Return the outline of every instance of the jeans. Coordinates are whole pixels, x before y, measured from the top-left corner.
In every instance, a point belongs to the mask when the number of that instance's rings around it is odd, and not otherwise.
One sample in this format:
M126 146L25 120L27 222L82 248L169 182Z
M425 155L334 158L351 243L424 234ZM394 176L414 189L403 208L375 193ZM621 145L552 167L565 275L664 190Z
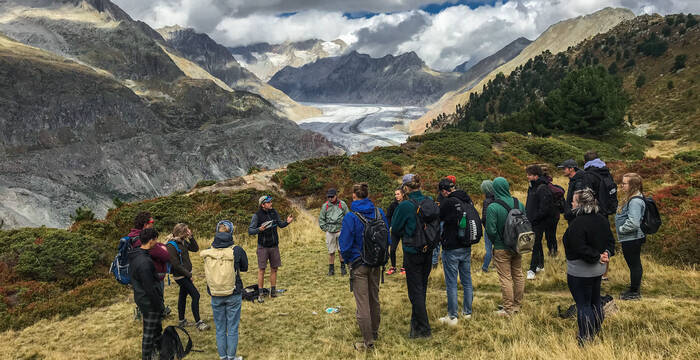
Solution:
M630 290L634 292L639 292L640 289L643 270L640 256L643 239L638 239L621 242L623 255L630 270Z
M482 267L482 271L487 271L493 256L493 245L486 235L485 231L484 230L483 237L484 237L485 251L484 261Z
M426 294L429 276L431 269L431 254L428 252L424 253L412 254L404 252L404 263L406 271L406 278L408 294L409 299L412 305L412 313L410 325L410 333L409 337L427 337L431 335L431 331L426 308Z
M438 264L439 257L440 253L440 243L438 243L433 251L432 256L432 265L434 265Z
M242 297L240 293L227 296L212 296L211 301L216 331L217 350L220 358L225 358L234 359L236 354L238 339L238 330L240 321Z
M604 317L604 313L600 296L601 276L593 277L576 277L571 275L567 275L567 280L568 286L576 304L577 312L578 334L577 338L582 345L584 341L592 340L600 330Z
M531 262L529 270L535 272L537 267L544 268L544 256L542 243L544 232L544 228L535 227L533 229L535 236L535 241L532 252Z
M179 291L178 304L178 320L185 320L185 311L187 298L188 294L192 299L191 308L194 320L196 322L200 321L199 308L199 303L200 295L198 291L190 278L185 277L181 279L176 280L176 282L180 287Z
M463 301L462 314L467 315L472 314L473 289L472 285L470 267L471 247L448 250L443 250L443 263L446 287L448 312L448 315L453 318L458 316L457 276L458 275L463 288Z

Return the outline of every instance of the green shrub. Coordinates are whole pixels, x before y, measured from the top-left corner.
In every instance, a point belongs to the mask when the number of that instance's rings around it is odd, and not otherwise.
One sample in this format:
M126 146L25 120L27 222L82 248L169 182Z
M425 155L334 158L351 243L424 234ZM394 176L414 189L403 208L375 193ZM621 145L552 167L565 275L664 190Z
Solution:
M70 216L70 217L73 222L76 222L94 220L95 216L93 211L86 207L80 207L75 210L75 214Z
M355 183L366 182L368 185L371 193L383 193L390 192L394 188L396 184L395 180L392 179L379 168L373 165L358 161L352 161L348 170L350 179Z
M681 152L675 155L674 156L675 159L690 163L696 162L700 162L700 150L691 150L689 151Z
M635 86L638 88L641 88L646 82L646 78L644 74L638 76L635 82Z
M215 184L218 182L215 180L202 180L197 182L194 188L201 188L210 186Z
M664 54L668 48L668 42L659 38L655 33L651 33L651 35L641 44L637 46L638 51L648 56L658 57Z
M461 159L477 161L484 161L492 157L491 142L490 135L483 133L466 132L452 129L427 136L422 139L423 144L418 150L419 153L438 155L446 157L453 157Z
M532 139L528 139L524 146L528 152L537 156L545 162L557 165L567 159L574 159L580 163L583 157L583 152L578 148L556 139L548 138L534 138Z

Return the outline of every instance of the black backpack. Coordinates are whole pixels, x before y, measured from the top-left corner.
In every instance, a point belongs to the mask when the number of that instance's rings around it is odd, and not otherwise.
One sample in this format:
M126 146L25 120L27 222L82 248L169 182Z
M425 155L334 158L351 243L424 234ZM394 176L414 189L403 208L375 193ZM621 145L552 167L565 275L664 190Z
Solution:
M481 219L477 210L471 202L467 203L455 197L457 204L455 205L455 209L458 213L457 226L458 231L457 234L457 239L463 244L470 246L478 243L483 235L482 224ZM460 226L463 217L466 219L466 228L463 230Z
M191 352L193 344L189 334L182 326L167 326L156 342L156 348L158 351L160 360L168 360L181 359ZM183 331L187 337L187 343L184 348L176 329L179 329Z
M416 228L414 234L410 237L403 239L404 243L408 246L420 249L424 252L431 251L439 244L440 238L440 218L439 220L440 211L437 203L430 198L426 197L419 203L413 199L409 199L417 208L416 215Z
M645 205L645 209L640 225L642 231L646 234L652 234L656 233L662 224L662 220L656 204L652 197L636 196L632 198L638 198L643 200Z
M243 289L241 294L243 300L251 301L251 302L259 298L260 292L257 284L253 284Z
M586 174L593 177L597 180L598 184L597 188L594 188L593 181L589 180L593 191L595 192L601 212L606 216L616 213L618 207L617 190L617 185L608 171L604 176L599 173L594 169L592 169L584 172Z
M387 263L389 256L389 245L388 241L389 237L389 233L386 225L378 208L375 208L375 215L374 219L368 219L357 212L352 211L364 225L363 238L363 243L361 255L361 259L364 264L370 267L376 267L383 266Z

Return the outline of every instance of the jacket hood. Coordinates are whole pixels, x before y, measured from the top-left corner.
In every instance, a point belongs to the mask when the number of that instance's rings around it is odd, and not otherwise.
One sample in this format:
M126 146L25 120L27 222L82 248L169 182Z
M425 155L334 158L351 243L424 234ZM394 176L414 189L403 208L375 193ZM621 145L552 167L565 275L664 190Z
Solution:
M234 227L233 223L231 221L227 220L222 220L217 223L215 231L219 232L218 231L219 226L222 225L222 224L227 226L229 230L229 234L233 235Z
M471 200L467 193L465 191L461 190L455 190L448 195L448 197L454 197L459 199L464 202L468 202Z
M574 176L570 178L570 182L573 182L581 180L584 178L584 171L583 171L578 168Z
M494 192L493 181L489 180L484 180L481 184L481 189L484 194L488 196L489 195L493 196L494 194Z
M142 229L140 229L132 228L127 236L132 237L134 237L139 236Z
M356 200L352 202L351 206L351 210L358 212L364 216L369 216L374 217L375 207L371 200L367 199Z
M589 168L590 167L602 168L607 166L606 165L605 162L604 162L598 158L597 158L590 161L586 162L584 166L584 170Z
M130 262L137 257L143 254L148 256L148 252L145 250L139 247L137 247L128 251L128 256L129 262Z
M220 232L216 233L215 237L212 243L212 247L215 248L224 248L229 247L234 245L233 237L230 233L224 232Z
M495 198L503 200L510 199L512 198L509 188L509 183L504 177L498 177L493 180L493 185Z
M546 184L547 182L546 178L542 177L539 177L537 180L531 181L530 180L530 184L533 189L537 189L538 186L542 184Z

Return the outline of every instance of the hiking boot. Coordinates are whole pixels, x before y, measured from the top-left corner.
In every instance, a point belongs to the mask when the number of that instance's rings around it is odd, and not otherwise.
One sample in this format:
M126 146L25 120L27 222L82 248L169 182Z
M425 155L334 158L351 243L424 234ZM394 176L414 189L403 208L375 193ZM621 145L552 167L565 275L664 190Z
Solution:
M137 306L134 311L134 320L137 321L141 320L142 317L140 309Z
M270 297L272 298L276 298L277 296L277 291L275 286L272 286L270 290Z
M334 264L329 264L328 276L334 276Z
M259 295L257 299L258 303L264 303L264 300L262 295Z
M458 318L454 317L452 317L448 315L448 316L443 317L439 318L439 322L450 326L454 326L458 325Z
M630 290L627 291L621 294L620 299L623 300L640 300L641 298L641 294L638 292L634 292Z
M188 327L196 325L194 324L196 323L189 322L185 319L181 319L183 320L179 320L178 325L182 327Z
M544 267L536 267L536 273L539 273L544 271Z
M347 275L347 268L345 264L346 263L341 263L341 276L343 276Z
M528 270L527 273L526 279L529 280L534 280L536 278L536 274L532 270Z
M204 331L209 329L211 327L202 320L200 320L194 324L196 328L200 331Z
M402 267L400 270L400 274L402 275L406 275L406 271L405 268Z
M497 311L496 310L495 314L502 317L507 317L511 315L506 311L503 309L501 309Z
M365 351L374 349L374 345L372 344L368 346L363 342L357 342L353 344L354 349L358 351Z
M386 271L386 275L391 275L397 272L397 269L395 267L391 267Z
M498 304L497 307L498 310L503 310L504 308L505 307L501 304Z

